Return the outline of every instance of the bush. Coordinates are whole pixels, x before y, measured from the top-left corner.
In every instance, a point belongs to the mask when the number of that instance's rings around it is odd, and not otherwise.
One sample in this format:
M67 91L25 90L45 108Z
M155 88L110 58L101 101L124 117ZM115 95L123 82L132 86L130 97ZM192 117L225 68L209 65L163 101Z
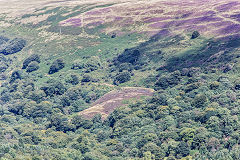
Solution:
M9 39L3 36L0 36L0 45L5 44L8 40L9 42Z
M38 70L39 68L38 62L34 61L32 62L27 66L26 71L27 72L32 72Z
M240 79L236 79L234 82L234 87L236 90L240 90Z
M211 91L212 90L219 88L220 83L217 81L215 81L211 83L209 87L210 87Z
M187 144L188 143L182 142L181 141L178 145L176 152L178 154L178 158L185 157L189 155L190 154L190 150Z
M19 38L16 38L6 43L2 49L1 48L0 53L3 53L5 55L12 54L16 53L20 51L25 47L26 43L27 42L23 39Z
M0 72L4 72L8 69L9 65L9 64L11 61L11 59L7 59L5 56L1 55L0 56Z
M161 76L157 81L155 84L155 89L165 89L169 87L172 87L176 85L180 82L181 76L180 72L179 71L175 71L175 72L169 75L165 76Z
M54 61L50 67L49 72L47 73L51 74L55 73L64 68L65 65L62 59L58 59Z
M17 70L15 71L13 71L10 78L10 83L12 83L17 79L22 79L22 75L21 71Z
M68 83L71 83L73 85L77 85L79 83L79 79L77 75L71 75L67 77L65 81Z
M97 56L91 56L93 57L82 59L76 60L72 65L72 69L76 70L79 69L83 69L84 71L84 72L88 73L93 71L99 69L101 65L100 58Z
M119 68L119 72L121 72L125 70L127 71L131 71L132 69L132 65L129 63L123 63L121 64L120 64Z
M116 75L113 83L115 84L119 84L124 83L130 80L131 78L131 76L129 72L122 72L120 73L119 73Z
M39 103L43 100L46 95L44 91L40 90L35 90L30 92L29 92L27 96L27 98L37 102L38 103Z
M194 39L200 36L200 33L198 31L194 31L192 34L191 39Z
M53 80L49 80L47 83L47 85L43 87L41 87L41 90L43 90L47 96L61 95L64 94L64 93L67 89L65 87L61 82Z
M161 76L155 84L156 87L159 88L164 89L168 88L169 84L168 81L168 77L166 76L162 76L162 78Z
M92 81L92 77L88 74L84 74L86 75L83 75L81 82L91 82Z
M141 148L142 154L148 151L152 152L150 153L154 155L155 155L157 159L163 159L165 157L165 153L163 149L162 149L154 143L151 142L146 144Z
M125 49L125 50L122 54L117 57L117 61L121 63L128 63L135 64L137 62L141 55L140 51L136 49L132 50L133 49Z
M185 89L186 94L187 93L199 88L200 84L198 83L190 83L192 84L188 84Z
M71 121L73 125L75 125L77 129L81 127L83 127L85 129L90 129L92 127L93 123L90 121L84 118L80 115L75 115L72 119Z
M206 95L202 94L197 94L199 95L196 95L193 101L192 105L198 108L200 108L204 107L207 101L207 99Z
M8 69L9 65L5 62L1 61L0 64L0 72L4 72Z
M23 113L24 105L25 107L26 102L22 100L17 100L13 101L11 104L7 104L9 105L7 106L9 111L15 114L20 115Z
M31 56L24 60L22 69L26 69L29 64L34 61L40 63L40 59L39 55L35 54L32 54Z
M160 92L155 92L151 100L150 99L150 103L156 103L157 105L161 105L165 106L168 105L167 100L167 96L164 92L158 91Z

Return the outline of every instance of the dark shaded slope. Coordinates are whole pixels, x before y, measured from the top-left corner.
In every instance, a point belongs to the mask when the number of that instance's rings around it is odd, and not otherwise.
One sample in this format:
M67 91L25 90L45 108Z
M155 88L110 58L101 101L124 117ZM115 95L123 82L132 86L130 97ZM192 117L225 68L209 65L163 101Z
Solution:
M149 65L150 63L159 64L159 62L165 64L157 68L157 70L167 70L170 72L177 70L180 70L184 68L195 67L205 68L206 67L218 67L224 64L231 62L235 58L239 56L233 52L240 47L240 37L235 35L236 36L228 36L223 38L213 39L215 38L207 39L194 39L194 40L189 37L189 39L181 35L170 36L166 31L162 31L157 34L151 37L148 41L144 42L133 48L127 49L114 60L114 65L119 66L123 63L130 63L133 65L137 65L142 64ZM180 51L175 53L163 53L162 50L177 47L179 46ZM187 49L179 45L183 40L189 42ZM201 42L193 45L192 47L191 41L197 42Z

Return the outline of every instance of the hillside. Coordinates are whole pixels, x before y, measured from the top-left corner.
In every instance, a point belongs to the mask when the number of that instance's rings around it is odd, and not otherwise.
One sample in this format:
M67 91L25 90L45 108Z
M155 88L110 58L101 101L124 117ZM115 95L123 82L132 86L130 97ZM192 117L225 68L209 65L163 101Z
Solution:
M240 95L240 1L234 0L102 0L0 0L0 128L0 160L19 159L100 160L177 160L206 159L232 160L240 159L239 145L240 123L239 101Z

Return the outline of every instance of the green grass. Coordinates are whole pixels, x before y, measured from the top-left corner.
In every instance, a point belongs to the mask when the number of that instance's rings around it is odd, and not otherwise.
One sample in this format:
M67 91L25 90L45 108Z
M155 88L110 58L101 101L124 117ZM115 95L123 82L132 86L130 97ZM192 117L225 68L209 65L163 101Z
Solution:
M40 85L47 81L49 77L64 77L69 74L73 73L83 75L84 73L80 70L71 70L71 65L76 59L80 59L86 56L99 56L103 65L103 69L91 72L92 77L98 79L102 82L112 83L112 79L109 78L109 74L113 76L117 73L110 73L107 60L111 60L123 52L127 48L135 48L140 50L145 55L140 59L147 64L140 70L135 70L134 73L130 81L120 85L121 86L146 86L146 80L149 76L159 74L156 69L163 65L167 65L171 69L172 66L180 66L178 64L186 61L196 61L199 57L214 53L217 50L202 51L211 37L199 37L193 40L190 39L190 33L183 33L183 34L170 37L158 37L147 39L147 36L136 34L138 33L127 34L113 38L108 35L101 33L102 29L106 28L109 24L100 25L91 29L87 28L74 27L66 26L68 27L59 26L59 22L96 8L102 8L110 6L114 4L104 5L99 5L93 4L89 5L77 6L73 8L65 7L58 7L49 9L45 7L40 10L45 11L37 14L26 14L21 18L26 18L32 16L38 16L46 14L54 14L46 20L36 25L29 24L27 25L13 25L10 27L0 29L0 32L4 30L4 34L11 38L20 37L27 40L28 44L23 51L13 55L9 55L10 58L17 57L17 62L14 62L14 66L20 68L22 63L30 54L35 53L40 54L42 60L39 70L29 74L30 77L37 79L37 85ZM58 58L63 58L65 63L65 68L52 75L47 75L51 63ZM49 40L51 34L59 34L60 27L62 31L62 35L59 35L60 39ZM78 36L82 33L94 36L93 38ZM40 37L39 34L44 31L48 34L44 37ZM229 43L228 46L236 46L236 43ZM67 13L71 11L69 15L63 17L63 14ZM45 29L39 29L44 26L49 26ZM140 44L140 40L144 40L146 41ZM122 28L123 31L127 31L127 28ZM161 55L157 54L161 50ZM80 46L83 48L78 48Z

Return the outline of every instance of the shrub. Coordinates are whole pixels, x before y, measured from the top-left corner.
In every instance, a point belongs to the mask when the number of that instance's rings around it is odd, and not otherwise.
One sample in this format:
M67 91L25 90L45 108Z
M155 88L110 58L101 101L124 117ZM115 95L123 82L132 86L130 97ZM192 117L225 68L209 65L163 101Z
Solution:
M100 58L97 56L93 56L89 58L81 59L77 60L73 63L72 68L73 69L77 70L78 69L83 69L84 71L84 72L88 73L93 71L99 69L101 65Z
M113 83L115 84L119 84L124 83L130 80L131 78L131 76L129 72L122 72L120 73L119 73L116 75Z
M169 86L168 81L168 77L166 76L162 76L162 78L161 76L155 84L156 87L158 88L158 87L162 89L165 89Z
M194 31L192 34L191 39L194 39L200 36L200 33L198 31Z
M217 81L215 81L211 83L209 87L211 90L217 89L219 87L220 83Z
M79 79L77 75L71 75L67 77L65 81L68 83L71 83L73 85L77 85L79 83Z
M44 91L40 90L36 90L29 92L27 96L27 98L37 102L38 103L40 103L46 95Z
M125 70L127 71L131 71L132 69L132 67L130 63L123 63L121 64L120 64L119 68L119 72L121 72Z
M24 60L22 69L26 69L29 64L34 61L40 63L40 59L39 55L35 54L32 54L31 56Z
M10 78L10 83L12 83L17 79L22 79L22 75L21 71L17 70L15 71L13 71Z
M83 75L81 82L91 82L92 81L92 77L88 74L84 74L86 75Z
M24 102L26 101L20 100L16 100L14 101L10 104L8 104L8 110L13 113L16 114L20 115L21 114L23 113L23 109L26 103Z
M32 72L38 70L39 68L38 62L34 61L32 62L27 66L26 71L27 72Z
M234 87L236 90L240 90L240 79L238 79L234 81Z
M192 84L188 84L185 89L185 91L186 93L191 92L191 91L196 89L199 88L200 84L198 83L190 83Z
M196 95L193 101L192 105L198 108L200 108L204 107L207 101L207 99L206 95L202 94L197 94L199 95Z
M178 71L173 72L172 74L165 76L165 75L160 77L155 84L155 89L165 89L169 87L172 87L176 85L180 82L181 77L181 73Z
M0 72L4 72L8 69L9 65L5 62L1 61L0 64Z
M150 103L156 103L158 105L168 105L167 100L167 95L164 93L160 91L159 92L155 92L151 100L150 99Z
M7 42L8 40L9 42L9 39L3 36L0 36L0 45L1 45Z
M87 120L80 115L77 115L73 117L71 121L73 125L74 124L75 125L77 129L81 127L85 128L83 129L88 129L92 127L92 125L93 125L91 121Z
M47 73L52 74L53 74L64 68L65 65L62 59L58 59L54 61L50 67L49 72Z
M187 144L188 143L182 142L180 142L177 147L176 153L178 154L178 158L180 159L181 157L185 157L189 155L190 154L190 150Z
M41 87L41 90L43 90L47 96L61 95L64 94L64 93L67 89L65 87L61 82L53 80L49 80L51 81L48 81L46 86Z
M25 47L26 43L27 42L23 39L19 38L16 38L6 43L5 48L4 46L0 52L4 54L5 55L12 54L16 53L20 51Z
M150 153L154 155L155 155L157 159L163 159L165 157L165 153L163 149L162 149L154 143L150 142L146 144L141 148L142 154L147 152L148 151L152 152Z
M132 50L133 49L125 49L125 50L122 54L117 57L117 61L121 63L128 63L135 64L137 62L141 55L140 51L136 49Z

